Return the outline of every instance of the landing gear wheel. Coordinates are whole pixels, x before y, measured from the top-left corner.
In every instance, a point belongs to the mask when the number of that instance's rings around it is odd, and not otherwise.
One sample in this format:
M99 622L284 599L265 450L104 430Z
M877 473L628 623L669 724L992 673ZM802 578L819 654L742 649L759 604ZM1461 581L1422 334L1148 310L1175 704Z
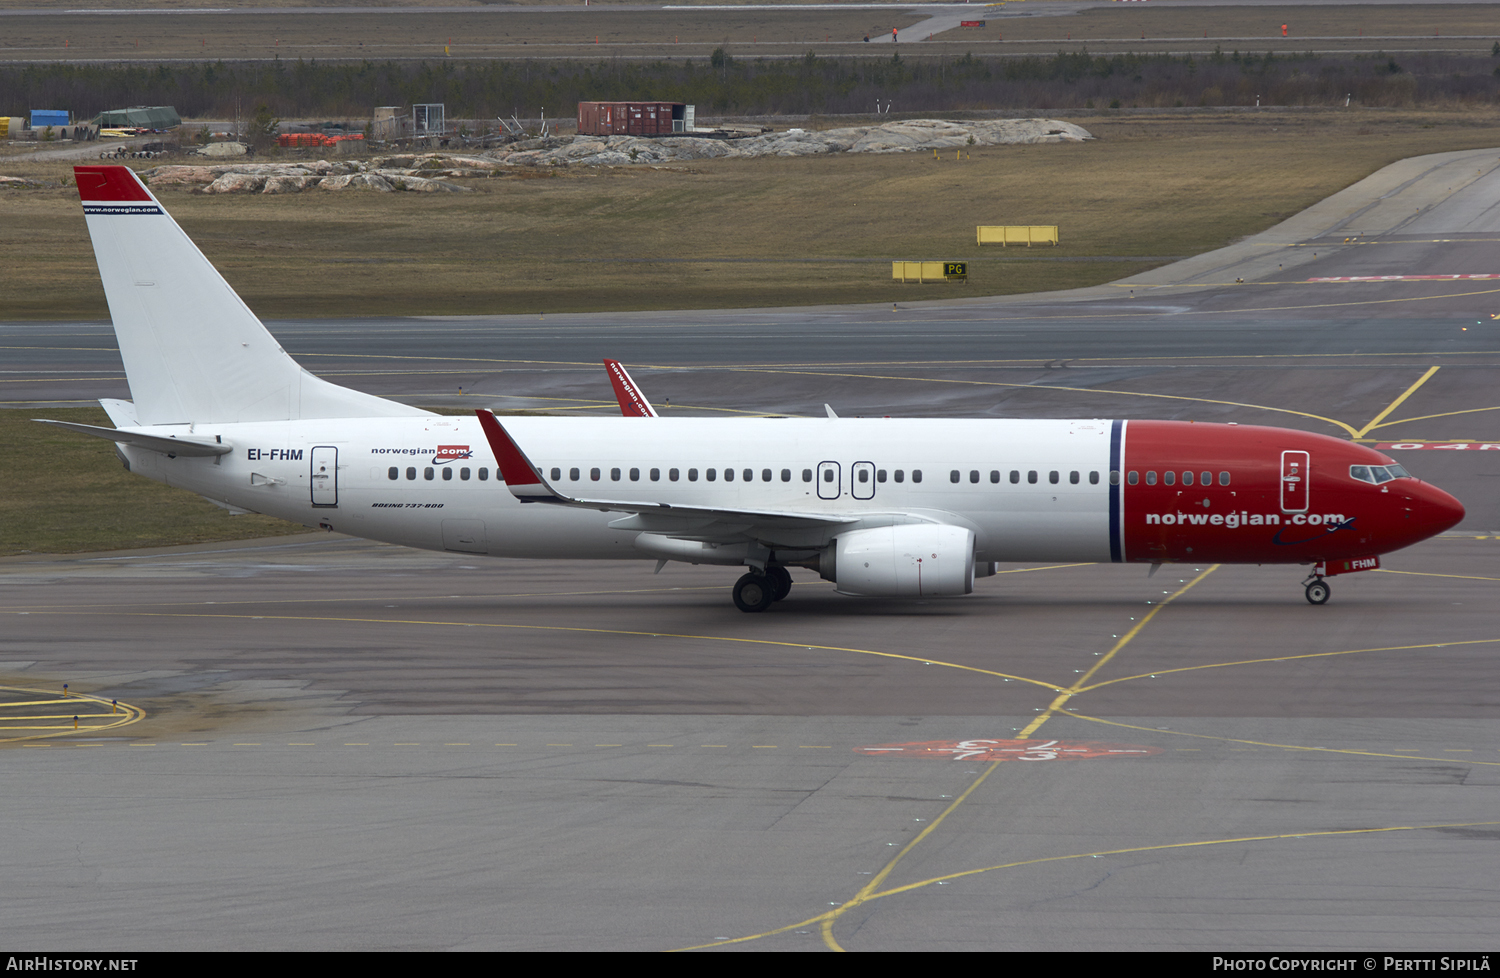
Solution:
M784 567L778 566L767 567L766 576L773 586L773 601L779 601L785 598L790 592L792 585L792 580L790 574Z
M775 586L773 581L763 574L747 573L736 582L733 591L733 599L736 607L745 612L760 612L766 610L775 600Z
M1328 584L1320 578L1307 584L1305 590L1306 600L1313 605L1323 605L1328 601L1331 595L1331 590Z

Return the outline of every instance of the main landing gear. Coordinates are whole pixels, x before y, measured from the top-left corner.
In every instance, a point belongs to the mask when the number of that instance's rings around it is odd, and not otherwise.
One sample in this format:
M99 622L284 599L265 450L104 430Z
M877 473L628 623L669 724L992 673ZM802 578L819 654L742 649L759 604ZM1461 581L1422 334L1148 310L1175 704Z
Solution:
M1314 605L1322 605L1327 603L1331 595L1331 589L1322 576L1316 574L1305 582L1305 595L1308 602Z
M792 583L789 572L782 566L769 566L764 573L754 572L746 573L734 584L733 599L736 607L745 612L758 612L766 610L773 603L784 598L789 594Z

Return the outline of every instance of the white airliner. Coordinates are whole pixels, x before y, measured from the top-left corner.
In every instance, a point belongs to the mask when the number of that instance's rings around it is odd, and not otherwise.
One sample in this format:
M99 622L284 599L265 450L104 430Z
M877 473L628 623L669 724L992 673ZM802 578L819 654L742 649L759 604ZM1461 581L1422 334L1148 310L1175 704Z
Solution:
M846 594L888 598L963 595L999 561L1231 562L1311 565L1305 594L1316 605L1328 600L1327 575L1379 566L1378 556L1447 530L1464 516L1459 502L1368 447L1304 432L1264 427L1158 421L837 419L673 419L659 417L618 363L610 368L625 418L447 417L335 385L309 374L286 353L131 171L123 166L82 166L75 173L133 400L101 400L116 428L48 422L113 441L131 472L200 494L233 511L252 511L371 539L428 549L506 557L657 560L747 567L732 593L742 611L762 611L789 593L791 566L813 570Z

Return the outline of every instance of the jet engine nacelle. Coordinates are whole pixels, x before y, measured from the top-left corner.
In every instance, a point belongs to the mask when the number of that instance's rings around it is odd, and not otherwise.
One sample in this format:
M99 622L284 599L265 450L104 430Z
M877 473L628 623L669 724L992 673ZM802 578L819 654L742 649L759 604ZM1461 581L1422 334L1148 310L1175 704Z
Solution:
M953 596L968 594L973 591L975 534L967 528L949 525L907 524L850 531L836 536L830 553L825 553L820 568L821 576L834 582L839 593L886 597Z

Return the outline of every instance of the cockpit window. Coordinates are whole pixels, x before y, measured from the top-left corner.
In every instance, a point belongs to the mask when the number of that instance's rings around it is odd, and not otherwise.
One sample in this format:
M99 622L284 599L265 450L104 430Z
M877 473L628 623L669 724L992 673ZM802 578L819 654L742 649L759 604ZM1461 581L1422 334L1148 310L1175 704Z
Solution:
M1382 466L1351 465L1350 470L1350 476L1355 480L1377 485L1383 484L1397 478L1410 477L1409 473L1399 463Z

